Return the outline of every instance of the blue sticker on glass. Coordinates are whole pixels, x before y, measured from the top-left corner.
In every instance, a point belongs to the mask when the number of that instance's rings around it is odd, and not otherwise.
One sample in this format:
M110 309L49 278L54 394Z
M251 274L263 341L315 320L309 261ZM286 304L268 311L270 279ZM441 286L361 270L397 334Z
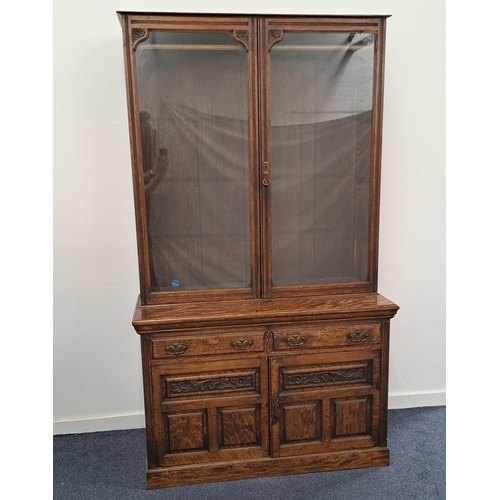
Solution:
M173 279L171 282L171 286L174 287L179 287L180 285L180 281L177 279Z

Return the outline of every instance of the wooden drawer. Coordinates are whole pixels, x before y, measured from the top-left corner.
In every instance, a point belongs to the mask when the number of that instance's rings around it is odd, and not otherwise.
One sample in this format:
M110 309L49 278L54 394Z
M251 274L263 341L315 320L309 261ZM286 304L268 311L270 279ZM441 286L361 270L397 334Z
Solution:
M364 322L357 324L335 324L329 323L323 324L319 323L315 324L294 324L286 326L278 326L273 328L273 343L274 349L279 350L318 348L376 344L381 342L381 326L379 322Z
M173 337L152 339L152 353L153 359L176 358L181 358L193 356L201 356L225 354L233 354L253 352L262 352L264 349L264 332L256 332L253 330L240 329L234 332L222 333L212 332L199 335L180 335Z

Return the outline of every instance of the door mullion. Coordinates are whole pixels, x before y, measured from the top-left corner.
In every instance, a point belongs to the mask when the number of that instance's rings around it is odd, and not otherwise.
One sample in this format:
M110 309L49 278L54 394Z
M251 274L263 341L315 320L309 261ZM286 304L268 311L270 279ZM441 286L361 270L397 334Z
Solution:
M262 294L261 249L262 231L261 227L260 192L260 171L259 166L261 137L260 139L259 106L260 97L259 93L258 46L258 21L250 18L249 23L250 34L249 39L249 55L247 61L247 76L249 128L249 162L250 210L251 237L250 250L252 285L255 298L260 298Z
M268 22L267 18L260 18L258 25L258 59L259 105L259 127L260 149L259 166L260 176L259 181L261 208L261 264L262 298L269 298L272 280L272 220L271 197L272 187L271 164L271 140L270 117L270 90L269 86L270 80L270 58L267 41ZM264 180L264 169L266 173Z

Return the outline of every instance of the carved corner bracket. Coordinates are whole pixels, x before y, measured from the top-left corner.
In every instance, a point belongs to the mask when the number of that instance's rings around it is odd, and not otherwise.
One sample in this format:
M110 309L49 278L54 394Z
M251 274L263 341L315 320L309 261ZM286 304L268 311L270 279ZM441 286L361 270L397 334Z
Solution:
M132 28L132 49L135 51L138 45L142 42L148 39L149 35L149 30L146 28Z
M272 47L277 43L283 40L284 35L284 31L282 30L272 29L268 31L268 51L271 51Z
M234 30L232 34L232 37L235 42L241 43L247 52L249 51L250 44L249 43L249 32L246 30Z

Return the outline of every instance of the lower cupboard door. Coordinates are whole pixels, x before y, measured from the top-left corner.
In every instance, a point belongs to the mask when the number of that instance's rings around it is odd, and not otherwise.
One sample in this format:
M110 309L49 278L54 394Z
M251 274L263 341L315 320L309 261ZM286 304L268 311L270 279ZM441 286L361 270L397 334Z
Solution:
M380 429L380 372L379 351L362 351L361 353L355 352L293 356L270 358L271 413L271 454L276 457L329 452L373 447L378 445Z
M227 361L225 370L212 371L210 366L200 363L185 368L181 374L178 370L171 373L161 367L155 367L157 383L155 393L156 405L154 421L157 462L157 466L169 466L263 457L269 455L269 426L268 405L262 402L268 400L267 368L262 360L254 359L235 363Z

